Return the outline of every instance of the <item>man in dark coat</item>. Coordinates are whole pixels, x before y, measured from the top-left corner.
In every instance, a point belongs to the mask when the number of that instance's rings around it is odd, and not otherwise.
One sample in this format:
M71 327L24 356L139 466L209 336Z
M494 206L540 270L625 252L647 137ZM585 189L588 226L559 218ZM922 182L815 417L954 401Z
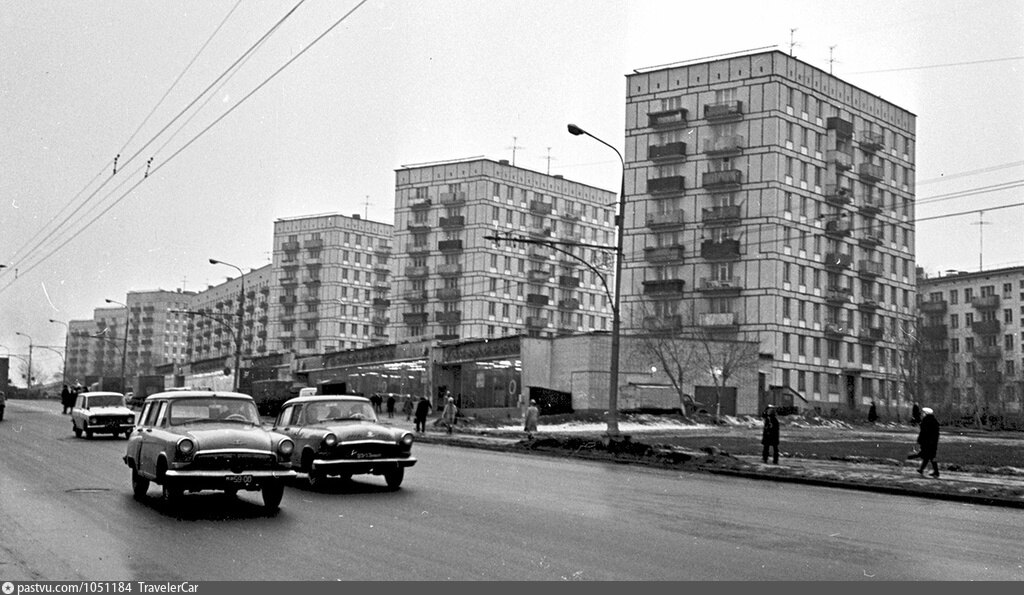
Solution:
M67 414L73 405L73 400L71 397L71 392L67 384L64 384L62 388L61 395L61 401L63 409L61 414Z
M868 421L872 423L876 422L878 419L877 409L874 401L872 401L869 408L868 417Z
M921 411L918 403L914 402L913 404L911 418L911 424L915 425L919 424L921 420Z
M920 424L919 434L917 441L920 447L920 453L921 463L918 473L923 476L925 468L930 463L933 470L931 477L938 478L940 474L936 462L937 448L940 433L939 424L931 408L925 407L920 410L924 414Z
M386 403L386 409L388 418L393 418L394 416L396 400L394 394L389 394Z
M778 464L779 454L778 450L780 433L779 423L774 405L769 404L766 409L764 416L764 425L762 439L763 448L762 453L763 462L767 465L770 446L773 450L773 464Z
M415 413L415 427L416 431L423 433L426 427L426 419L432 407L429 401L425 397L421 397L416 406Z

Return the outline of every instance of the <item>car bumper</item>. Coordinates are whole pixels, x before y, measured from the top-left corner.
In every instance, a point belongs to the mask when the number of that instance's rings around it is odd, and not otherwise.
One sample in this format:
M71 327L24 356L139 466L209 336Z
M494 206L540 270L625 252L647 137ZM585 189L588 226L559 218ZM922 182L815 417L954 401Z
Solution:
M134 430L136 424L132 423L105 423L91 424L87 423L83 426L85 430L92 433L120 433Z
M163 481L169 485L190 490L239 488L237 489L257 489L264 484L294 479L297 475L294 470L262 470L244 471L237 473L231 471L205 470L198 471L182 470L166 470Z
M377 470L383 470L391 468L404 468L416 465L417 459L413 457L400 458L356 459L315 459L312 464L312 470L328 474L356 474L371 473Z

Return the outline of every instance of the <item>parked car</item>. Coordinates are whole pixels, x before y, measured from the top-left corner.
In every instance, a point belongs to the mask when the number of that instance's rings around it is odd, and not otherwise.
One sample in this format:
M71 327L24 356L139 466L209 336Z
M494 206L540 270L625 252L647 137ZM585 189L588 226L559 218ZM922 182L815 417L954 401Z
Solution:
M135 413L126 406L124 394L114 392L94 391L79 393L76 398L71 411L71 419L74 433L76 437L81 437L84 432L86 438L92 438L94 434L109 434L116 436L122 433L127 439L135 427Z
M5 407L5 399L6 399L4 391L0 391L0 421L4 420L3 419Z
M355 396L321 395L294 398L285 402L273 428L292 439L296 445L291 456L293 467L306 474L310 486L322 483L329 475L347 479L356 474L382 475L390 489L398 489L403 481L405 469L414 465L417 461L411 454L413 433L379 424L369 399Z
M233 495L241 490L261 491L264 507L271 513L279 508L286 481L296 478L290 460L294 444L287 436L264 429L261 425L255 402L248 394L204 390L181 390L157 393L147 398L139 417L138 430L129 439L124 460L131 470L131 485L135 497L142 500L152 482L162 486L162 496L169 506L178 505L185 493L206 490L220 490Z

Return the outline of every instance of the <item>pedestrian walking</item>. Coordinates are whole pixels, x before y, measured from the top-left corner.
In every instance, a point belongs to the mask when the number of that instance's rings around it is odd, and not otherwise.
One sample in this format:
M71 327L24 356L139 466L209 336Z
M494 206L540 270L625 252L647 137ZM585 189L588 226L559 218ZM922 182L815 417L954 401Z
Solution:
M780 432L779 423L774 405L770 404L767 407L763 416L764 422L762 441L762 459L765 464L768 462L769 448L773 448L773 464L778 464L779 454L779 442Z
M447 429L447 433L450 434L453 432L453 427L455 424L458 408L453 397L449 396L447 399L442 415L442 420Z
M932 409L928 407L921 408L923 416L921 420L919 434L917 442L920 447L920 451L918 455L922 461L917 473L923 476L925 469L930 462L933 472L929 475L937 479L940 475L936 460L940 432L939 425Z
M878 420L878 416L875 402L871 400L871 402L868 414L868 420L871 424Z
M383 401L381 396L377 393L374 393L370 398L371 404L374 410L378 414L382 412L381 406Z
M71 397L71 392L67 384L64 384L62 388L61 395L61 402L63 409L61 414L67 414L73 405Z
M403 411L406 416L406 421L411 420L412 414L414 410L414 404L411 395L406 395L403 401Z
M536 404L536 401L531 399L526 411L524 418L524 430L527 434L529 440L533 438L533 433L537 432L537 428L539 419L539 410Z
M914 402L913 404L911 416L911 423L914 425L918 425L921 421L921 410L917 402Z
M426 420L432 408L431 404L426 397L421 397L415 408L415 429L417 432L424 433L426 428Z
M395 410L395 398L393 394L389 394L386 403L386 409L388 418L393 418Z

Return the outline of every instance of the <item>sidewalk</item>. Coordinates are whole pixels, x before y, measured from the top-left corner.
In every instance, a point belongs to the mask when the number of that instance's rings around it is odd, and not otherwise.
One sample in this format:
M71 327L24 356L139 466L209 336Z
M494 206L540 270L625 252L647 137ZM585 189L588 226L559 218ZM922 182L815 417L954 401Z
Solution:
M535 454L672 468L758 479L790 482L979 504L1024 508L1024 475L1004 475L943 470L939 479L918 475L916 462L867 462L852 460L829 460L783 457L778 465L764 465L757 456L730 456L728 464L721 464L720 457L705 457L707 461L695 460L692 464L672 465L659 458L640 459L633 457L619 457L603 452L556 449L529 445L524 432L475 427L456 427L450 435L443 426L435 425L437 415L427 420L427 432L415 434L418 442L527 454ZM386 424L414 431L414 423L398 413L390 420L385 412L380 419ZM545 438L542 425L535 438ZM642 436L634 436L634 441L643 442ZM599 441L599 436L588 436Z

